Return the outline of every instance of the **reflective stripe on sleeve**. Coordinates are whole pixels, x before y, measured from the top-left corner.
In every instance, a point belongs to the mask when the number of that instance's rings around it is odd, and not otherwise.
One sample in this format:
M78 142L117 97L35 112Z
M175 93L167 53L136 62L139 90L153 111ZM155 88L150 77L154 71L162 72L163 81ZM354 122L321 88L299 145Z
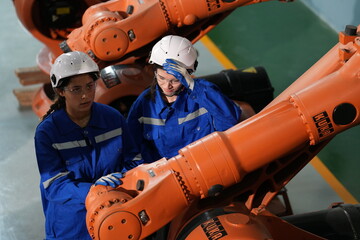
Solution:
M48 188L56 179L60 178L69 174L71 172L67 171L69 172L61 172L59 173L55 176L49 179L44 182L43 181L43 185L44 189Z
M179 118L178 121L179 125L187 121L189 121L196 118L197 117L198 117L208 112L205 108L201 108L196 111L192 113L189 113L186 117L182 118Z
M53 148L57 149L58 150L62 150L74 148L80 147L84 147L87 146L85 140L80 140L76 141L73 141L61 143L56 143L52 144Z
M165 119L160 119L145 117L140 117L138 120L140 123L152 125L156 125L160 126L165 125Z
M142 156L141 153L137 154L132 160L133 161L137 161L142 160Z
M122 128L118 128L113 130L97 136L95 138L95 142L98 143L102 142L115 137L123 135L122 134Z

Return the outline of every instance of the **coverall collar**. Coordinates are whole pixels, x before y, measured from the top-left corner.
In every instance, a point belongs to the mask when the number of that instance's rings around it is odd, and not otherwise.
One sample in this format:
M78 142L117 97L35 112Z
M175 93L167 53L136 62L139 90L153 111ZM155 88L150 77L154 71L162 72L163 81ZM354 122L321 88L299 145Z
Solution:
M66 135L75 130L81 127L72 121L64 109L61 109L54 112L53 118L56 125L62 135ZM104 120L102 116L98 114L98 104L94 102L92 106L91 116L89 122L87 126L95 127L100 128L106 128L106 125Z
M92 108L91 117L89 121L88 126L105 129L106 127L107 129L107 125L103 115L99 113L99 103L93 102Z
M185 108L186 104L185 105L188 96L187 91L189 90L185 89L184 90L180 92L172 106L173 108L186 112L189 110ZM156 112L160 113L165 110L168 106L162 97L159 86L156 86L155 97L155 102L156 102L155 106Z

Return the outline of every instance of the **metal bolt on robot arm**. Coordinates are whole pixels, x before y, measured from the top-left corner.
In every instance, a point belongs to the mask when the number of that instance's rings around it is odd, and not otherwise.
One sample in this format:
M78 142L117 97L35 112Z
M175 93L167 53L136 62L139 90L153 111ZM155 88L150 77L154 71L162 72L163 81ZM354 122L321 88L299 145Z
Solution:
M180 150L179 155L170 159L161 159L154 163L140 166L128 172L123 180L124 184L115 189L109 187L97 186L92 188L86 200L88 231L94 239L143 239L170 223L165 237L156 239L322 239L322 237L302 230L272 214L266 208L274 196L337 134L359 124L360 91L359 28L351 26L340 34L338 44L288 88L259 113L224 132L216 132ZM48 73L53 59L65 51L78 50L86 52L96 60L101 68L114 66L112 74L120 79L122 83L109 89L102 82L97 86L96 101L108 104L124 97L139 94L150 82L152 78L144 67L149 52L154 43L166 34L174 34L186 37L194 43L207 33L237 7L263 2L259 0L224 0L220 1L164 0L131 0L123 1L85 0L81 1L59 0L55 1L13 0L20 21L33 36L45 44L45 48L36 56L40 69ZM42 116L53 102L45 84L33 99L33 109L37 115Z
M169 0L128 0L124 1L114 0L110 1L102 0L80 0L76 1L64 0L47 1L43 0L14 0L14 5L19 19L29 32L45 45L36 57L39 69L48 75L53 60L63 52L72 51L83 51L90 55L98 64L101 70L107 67L113 70L110 74L119 76L122 80L122 84L109 89L103 84L98 84L95 101L111 105L127 105L128 99L138 95L151 83L153 76L146 69L147 58L152 47L162 36L169 34L184 36L194 43L216 26L220 22L234 10L239 7L262 2L258 0L233 0L221 1L207 0L201 1L183 0L179 1ZM36 76L38 83L44 83L30 103L35 113L41 118L53 102L54 95L46 77L42 81ZM32 73L20 71L23 76L29 75L30 81ZM27 79L20 79L21 83L31 84Z
M238 7L252 4L262 2L257 0L223 1L215 1L211 0L203 1L184 0L178 1L166 0L160 1L156 0L140 1L128 0L126 1L109 1L91 6L85 12L82 19L83 26L71 32L68 37L67 41L63 43L62 47L64 51L75 50L86 52L99 62L103 61L108 62L114 61L126 63L144 55L146 57L154 43L166 34L172 34L184 36L193 42L195 42L216 26L217 23Z
M161 159L154 163L140 166L126 173L124 184L115 189L110 187L98 186L92 188L86 200L88 229L93 239L143 239L171 222L167 239L323 239L323 238L297 228L275 216L266 210L266 206L279 190L289 182L335 135L359 124L360 94L360 40L359 27L350 26L345 32L340 33L340 42L293 84L263 110L259 113L226 131L213 133L181 149L178 155L170 159Z

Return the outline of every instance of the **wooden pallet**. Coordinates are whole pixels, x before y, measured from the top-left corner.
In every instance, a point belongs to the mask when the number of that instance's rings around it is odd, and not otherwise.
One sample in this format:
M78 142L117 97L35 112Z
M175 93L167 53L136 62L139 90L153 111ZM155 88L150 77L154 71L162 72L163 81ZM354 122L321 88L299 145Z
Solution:
M42 71L39 67L35 66L33 67L29 67L19 68L15 70L15 73L18 78L20 83L23 87L17 88L13 90L13 93L16 97L19 103L20 107L31 107L33 99L36 93L40 88L39 84L43 84L49 82L49 76ZM36 86L33 85L38 85Z
M41 87L23 87L19 88L13 89L13 93L16 97L19 103L20 107L30 107L32 106L32 102L36 93L40 88Z

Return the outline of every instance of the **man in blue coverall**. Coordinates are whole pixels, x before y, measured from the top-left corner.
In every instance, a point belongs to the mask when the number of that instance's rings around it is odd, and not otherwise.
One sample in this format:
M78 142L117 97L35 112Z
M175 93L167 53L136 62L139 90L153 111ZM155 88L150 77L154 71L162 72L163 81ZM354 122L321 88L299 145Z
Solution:
M240 107L227 97L221 93L217 86L203 79L193 79L190 75L195 71L197 64L197 51L189 40L179 36L170 35L164 37L154 45L149 61L154 67L154 73L155 77L152 85L141 94L133 104L128 115L127 122L134 139L141 152L144 163L148 163L158 160L163 157L170 158L178 154L178 150L195 141L215 131L224 131L231 127L239 122L241 113Z

